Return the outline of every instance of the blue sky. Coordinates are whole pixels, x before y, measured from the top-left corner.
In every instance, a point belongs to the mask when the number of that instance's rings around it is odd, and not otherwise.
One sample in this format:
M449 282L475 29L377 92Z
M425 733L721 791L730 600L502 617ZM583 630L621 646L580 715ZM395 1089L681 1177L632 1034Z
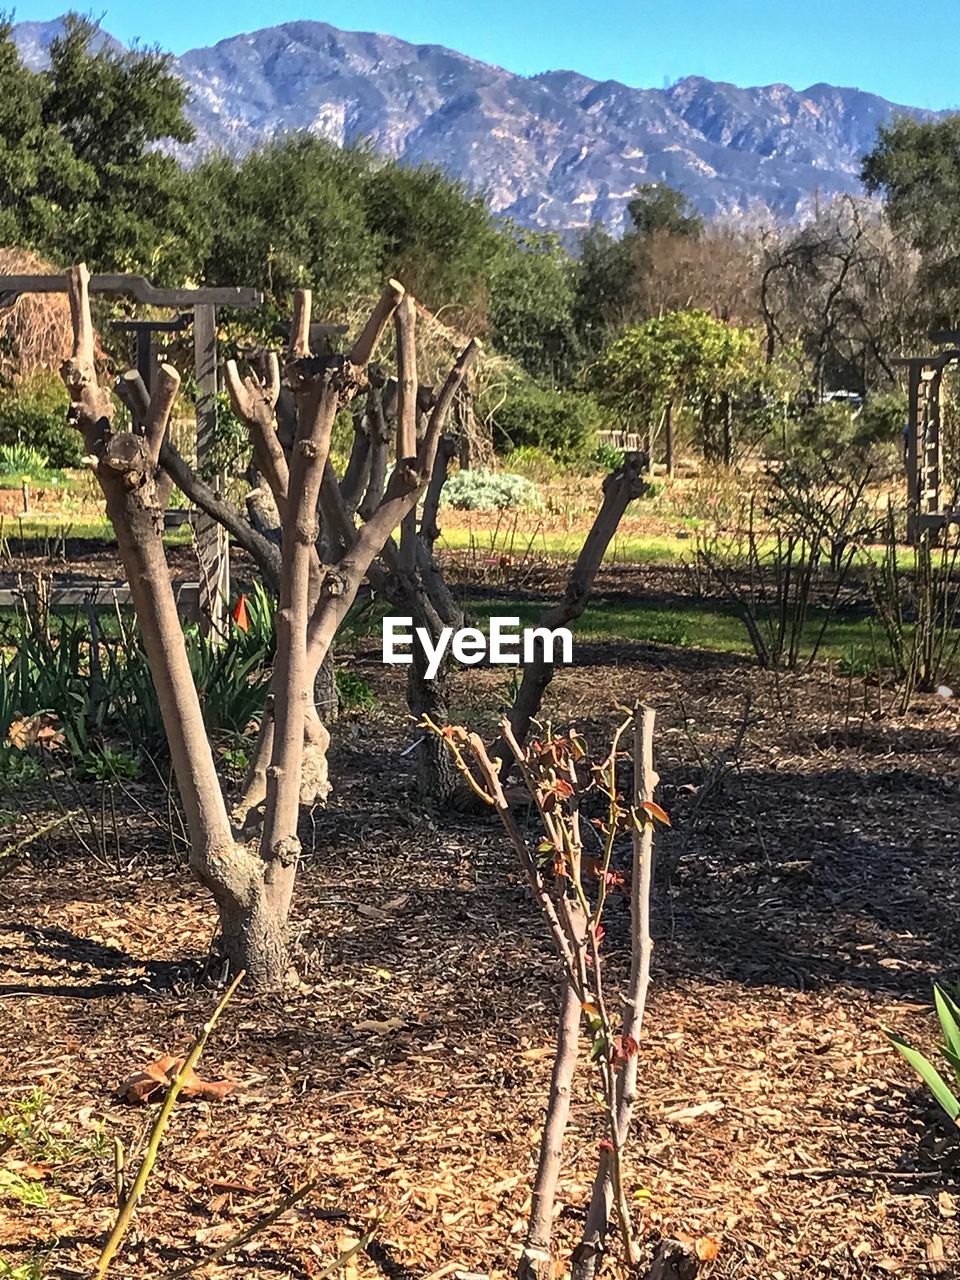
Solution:
M801 89L819 81L864 88L904 104L936 108L960 108L960 17L956 0L926 0L922 7L899 0L652 0L479 0L473 5L441 0L362 0L334 5L313 0L275 0L269 7L251 0L172 0L146 7L141 0L101 0L104 26L125 43L137 38L178 52L259 27L297 19L319 19L347 29L385 31L415 42L440 43L524 74L552 68L573 68L598 79L613 78L635 86L657 87L686 75L702 75L743 85L784 82ZM63 11L56 3L22 0L16 5L15 20L48 19Z

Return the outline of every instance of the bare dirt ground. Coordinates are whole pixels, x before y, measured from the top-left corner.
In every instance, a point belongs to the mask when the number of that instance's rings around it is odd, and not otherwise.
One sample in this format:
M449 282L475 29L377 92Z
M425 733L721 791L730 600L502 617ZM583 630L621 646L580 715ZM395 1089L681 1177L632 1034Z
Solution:
M720 1246L701 1275L756 1280L959 1274L957 1144L880 1032L885 1024L931 1048L930 982L956 979L959 808L956 703L919 699L905 718L887 711L885 691L822 674L772 681L744 659L623 643L580 647L578 668L557 676L548 711L570 718L599 746L620 702L647 699L659 709L658 765L674 827L660 839L654 986L641 1053L641 1087L630 1166L631 1201L650 1247L662 1231ZM342 722L336 736L331 805L304 820L305 858L294 920L301 985L265 1002L238 995L207 1050L200 1074L239 1082L224 1102L182 1102L116 1276L156 1277L192 1262L206 1276L316 1276L377 1218L374 1242L352 1260L347 1276L434 1279L460 1271L509 1276L518 1250L550 1063L557 983L547 940L491 819L424 812L413 799L400 682L370 654L353 664L378 691L377 710ZM45 1189L41 1207L0 1199L0 1254L13 1264L43 1253L51 1276L87 1275L115 1212L111 1142L119 1136L133 1165L154 1112L117 1101L117 1085L161 1052L181 1053L217 998L199 982L214 927L206 896L179 873L163 832L133 805L122 817L123 871L100 871L63 835L37 845L41 856L0 879L0 1110L39 1084L50 1098L43 1122L75 1152L64 1164L8 1152L3 1162ZM574 1108L556 1235L567 1256L576 1239L599 1141L598 1110L584 1066ZM317 1192L217 1268L202 1259L311 1176ZM506 692L504 673L471 671L456 677L459 714L490 725ZM42 817L44 796L6 799L12 839ZM611 971L623 965L625 906L617 906L605 946ZM719 760L737 736L748 693L750 721L738 750ZM623 1274L615 1251L608 1272Z

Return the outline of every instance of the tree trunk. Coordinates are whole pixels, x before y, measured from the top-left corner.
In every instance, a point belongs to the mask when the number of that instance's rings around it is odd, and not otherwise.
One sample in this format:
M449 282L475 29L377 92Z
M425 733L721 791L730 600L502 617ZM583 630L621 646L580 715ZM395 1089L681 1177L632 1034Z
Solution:
M444 743L434 733L424 733L418 744L416 758L418 788L422 798L437 808L449 806L460 789L460 776L451 754ZM410 713L419 720L426 714L437 724L446 724L448 719L447 690L449 675L449 664L444 660L432 681L425 676L427 661L420 644L413 644L413 662L409 667L407 685L407 700Z
M246 972L246 985L252 989L271 990L281 985L289 969L287 942L287 916L293 883L292 866L287 892L278 892L261 882L249 902L231 904L220 909L220 935L217 948L228 964L231 973Z
M326 655L318 671L314 684L314 700L317 713L324 725L330 726L338 720L339 704L336 683L334 656L331 648Z
M623 464L605 478L601 506L570 575L564 595L560 602L543 613L536 625L552 630L564 626L580 617L588 603L595 578L607 549L630 502L646 492L641 472L647 465L647 454L626 454ZM524 666L522 680L508 718L516 738L523 745L531 720L537 716L555 670L541 653ZM513 754L502 735L491 750L491 757L499 756L505 764L504 778L513 763Z
M665 416L665 443L667 475L671 480L674 476L675 459L674 454L674 428L673 405L671 401L667 404Z

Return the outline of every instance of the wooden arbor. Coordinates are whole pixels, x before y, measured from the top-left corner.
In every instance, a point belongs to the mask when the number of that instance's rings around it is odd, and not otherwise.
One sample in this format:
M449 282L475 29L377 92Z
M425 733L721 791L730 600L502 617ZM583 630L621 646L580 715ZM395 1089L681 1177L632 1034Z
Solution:
M216 307L245 308L260 307L263 295L256 289L244 287L215 287L191 289L158 288L141 275L123 273L92 275L88 286L91 294L128 297L144 305L192 312L194 335L194 358L197 393L196 447L198 466L211 453L216 435L218 381ZM202 512L195 518L195 534L200 572L200 614L203 624L216 632L223 629L226 603L230 595L228 539L222 527ZM189 314L170 321L121 321L116 328L134 332L137 368L149 392L152 386L155 367L153 333L182 329L189 323ZM23 293L64 293L67 287L64 275L0 275L0 306L10 305Z

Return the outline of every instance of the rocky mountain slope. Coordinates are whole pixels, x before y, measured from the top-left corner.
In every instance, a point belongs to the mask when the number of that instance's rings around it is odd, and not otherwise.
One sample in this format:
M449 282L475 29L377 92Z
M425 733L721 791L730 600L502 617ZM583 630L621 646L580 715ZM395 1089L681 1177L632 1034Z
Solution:
M786 218L801 213L815 197L859 190L860 157L872 144L878 127L903 110L870 92L819 84L798 92L782 84L744 88L691 76L663 90L632 88L614 81L599 82L568 70L523 77L439 46L411 44L388 35L346 32L321 22L303 21L263 29L183 54L177 65L189 86L197 140L184 156L187 160L215 147L238 154L280 131L308 130L343 144L366 138L376 150L410 163L433 163L487 194L494 209L528 225L567 231L600 219L615 228L622 224L629 195L637 183L663 181L683 190L704 214L730 216L768 210ZM15 27L22 58L41 66L61 20Z

